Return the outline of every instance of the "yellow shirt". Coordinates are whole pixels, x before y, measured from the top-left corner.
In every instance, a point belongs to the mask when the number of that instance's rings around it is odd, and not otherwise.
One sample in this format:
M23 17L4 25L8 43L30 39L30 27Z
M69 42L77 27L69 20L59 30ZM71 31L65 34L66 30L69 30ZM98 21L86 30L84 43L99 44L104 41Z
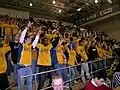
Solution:
M111 57L113 52L111 48L109 51L109 54Z
M32 60L36 59L37 57L37 51L35 50L36 51L32 51Z
M4 54L9 51L11 50L9 45L4 43L3 45L4 53Z
M77 39L75 42L77 48L79 45L79 40L81 39Z
M32 45L30 44L31 45L25 44L23 44L23 47L20 60L20 64L27 65L31 65L32 63L32 57L31 59L32 55Z
M57 35L56 34L52 34L51 36L52 38L56 38Z
M105 53L103 48L96 46L98 53L99 57L101 57L101 58L105 56Z
M5 23L4 25L4 22L0 22L0 27L4 27Z
M5 73L7 69L6 59L5 61L4 57L4 49L0 47L0 74Z
M78 55L79 53L82 58L81 61L87 61L88 57L86 53L85 48L84 46L78 46L76 52L77 50Z
M67 50L69 54L68 64L71 65L75 65L76 59L76 54L75 50Z
M47 38L51 39L51 34L45 34L45 35Z
M58 62L60 64L64 64L64 60L65 58L63 52L63 47L64 49L63 45L59 45L61 46L57 46L56 49Z
M10 26L13 31L13 34L16 34L17 33L19 28L18 27L17 25L11 24Z
M5 25L4 22L0 22L0 26L2 34L2 36L5 31L4 28Z
M84 46L88 44L88 41L84 40Z
M50 49L52 48L52 44L50 44L46 46L42 45L43 44L38 44L37 46L39 49L39 53L38 60L37 64L40 65L47 66L51 66L51 62Z
M4 26L5 28L5 34L11 34L11 30L12 31L9 24L5 24Z

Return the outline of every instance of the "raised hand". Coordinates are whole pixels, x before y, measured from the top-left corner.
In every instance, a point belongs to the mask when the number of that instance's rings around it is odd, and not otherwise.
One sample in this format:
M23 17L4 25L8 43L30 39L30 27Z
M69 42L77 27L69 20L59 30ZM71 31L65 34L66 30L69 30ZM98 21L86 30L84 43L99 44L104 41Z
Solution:
M34 24L29 21L29 23L27 25L28 28L32 26L30 25Z

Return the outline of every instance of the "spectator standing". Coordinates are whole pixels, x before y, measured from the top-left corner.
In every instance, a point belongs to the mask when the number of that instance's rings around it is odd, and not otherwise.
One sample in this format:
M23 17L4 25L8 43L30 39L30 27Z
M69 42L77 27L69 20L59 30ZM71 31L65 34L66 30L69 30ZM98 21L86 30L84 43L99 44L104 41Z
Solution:
M4 58L4 47L3 49L2 45L0 45L0 89L3 90L7 89L9 87L9 83L8 78L6 73L7 69L7 64L5 59Z
M20 39L20 44L22 45L19 46L18 53L18 57L17 61L18 67L18 78L19 76L18 81L18 90L22 90L23 87L21 89L21 86L25 86L24 85L25 79L27 82L27 88L28 90L32 90L32 76L25 78L22 79L22 83L21 80L21 76L24 76L32 74L32 68L31 70L32 61L32 57L31 59L32 55L32 45L34 49L36 44L36 40L38 36L38 34L36 37L32 44L31 45L32 40L30 36L28 36L25 38L27 31L31 26L32 24L30 21L28 24L28 27L25 28L21 34Z
M20 45L19 40L19 34L16 34L13 40L11 41L10 41L11 55L11 60L13 64L14 72L14 77L17 84L17 77L18 79L17 74L17 70L18 66L17 63L18 53L18 49Z
M79 45L76 50L77 50L77 54L81 57L81 64L82 62L81 68L81 73L80 71L81 74L82 80L85 84L86 82L86 81L84 73L86 73L87 78L89 79L90 77L88 63L87 62L88 58L85 50L84 41L80 40L79 43Z
M96 59L100 56L98 56L98 52L95 46L96 46L94 40L93 42L92 40L91 45L88 50L88 60L91 61L98 60ZM91 72L92 72L98 69L98 62L94 62L90 63L90 68L92 64L92 67L91 70L92 68Z
M56 40L52 43L50 43L49 39L45 37L44 37L42 41L42 44L40 43L37 44L37 46L39 49L40 50L38 58L37 65L39 68L39 72L43 72L48 71L53 69L52 66L51 56L50 51L52 47L56 47L58 43L59 39L60 38L56 38ZM38 90L42 89L43 88L46 76L46 74L43 74L39 75L39 81ZM52 80L51 75L52 77L52 73L48 73L47 75L50 80L50 81L49 86L52 81L51 80ZM39 41L39 38L38 39Z

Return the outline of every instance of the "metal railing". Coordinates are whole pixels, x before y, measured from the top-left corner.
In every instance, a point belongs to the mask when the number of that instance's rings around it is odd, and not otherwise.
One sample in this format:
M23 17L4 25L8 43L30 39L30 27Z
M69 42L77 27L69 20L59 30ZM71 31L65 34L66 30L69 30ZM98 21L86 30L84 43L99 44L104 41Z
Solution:
M69 80L68 80L63 83L68 83L69 81L70 85L70 90L72 90L72 86L71 81L78 79L84 76L80 76L72 79L70 74L70 70L71 68L80 66L83 64L77 64L79 65L70 66L63 68L56 69L48 71L37 73L29 75L19 77L21 78L21 83L22 83L22 80L24 78L31 77L35 77L35 90L37 90L38 85L37 76L43 74L45 74L58 71L59 70L68 69ZM86 62L87 63L91 66L89 68L91 69L90 73L91 75L96 72L98 72L105 69L105 70L111 67L111 65L109 65L108 67L107 62L108 59L105 59L101 60L97 60ZM104 62L103 65L104 63L104 67L100 69L93 71L92 68L92 63L96 63L97 62ZM40 90L45 90L53 87L51 85L50 87L46 87ZM113 57L113 59L109 59L109 60L113 60L114 58L114 60L118 60L118 57L114 56L116 57ZM25 89L24 88L24 84L22 87L22 84L21 85L21 90ZM111 64L112 64L112 63L111 62Z

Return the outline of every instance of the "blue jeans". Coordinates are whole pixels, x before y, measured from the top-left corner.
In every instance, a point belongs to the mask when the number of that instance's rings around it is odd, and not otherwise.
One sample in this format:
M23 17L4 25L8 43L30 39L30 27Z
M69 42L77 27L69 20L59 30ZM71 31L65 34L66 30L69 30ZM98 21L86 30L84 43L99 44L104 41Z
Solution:
M22 82L21 80L21 76L31 75L32 74L32 70L31 67L25 67L27 68L22 68L18 69L18 90L23 90L23 87L26 79L27 85L27 90L32 90L32 76L25 78L22 79Z
M64 82L68 80L68 70L67 69L63 69L61 70L57 70L56 73L58 73L62 78ZM66 67L66 64L56 64L54 67L55 69L64 68Z
M52 81L52 77L54 74L53 73L55 72L48 72L50 73L43 74L39 74L39 79L38 90L41 90L43 88L45 80L46 80L46 77L48 77L49 81L49 87L51 85ZM40 66L39 64L38 68L39 66L39 73L51 70L54 69L50 66Z
M18 70L16 69L18 69L18 65L16 64L15 63L13 67L14 69L14 78L17 83L18 74Z
M32 67L32 72L35 73L36 73L36 71L37 59L33 59L32 62L31 69Z
M9 56L9 55L11 51L9 51L5 53L5 57L7 65L7 75L10 76L13 71L13 67L10 61Z
M82 62L81 69L81 76L83 77L81 77L84 84L86 81L85 76L85 72L87 77L89 80L90 76L88 64L89 63L85 62L83 64Z
M70 67L70 75L71 79L74 79L76 76L77 71L76 67L72 67L71 69ZM74 85L74 80L70 81L72 82L72 85ZM70 64L69 66L71 66Z

